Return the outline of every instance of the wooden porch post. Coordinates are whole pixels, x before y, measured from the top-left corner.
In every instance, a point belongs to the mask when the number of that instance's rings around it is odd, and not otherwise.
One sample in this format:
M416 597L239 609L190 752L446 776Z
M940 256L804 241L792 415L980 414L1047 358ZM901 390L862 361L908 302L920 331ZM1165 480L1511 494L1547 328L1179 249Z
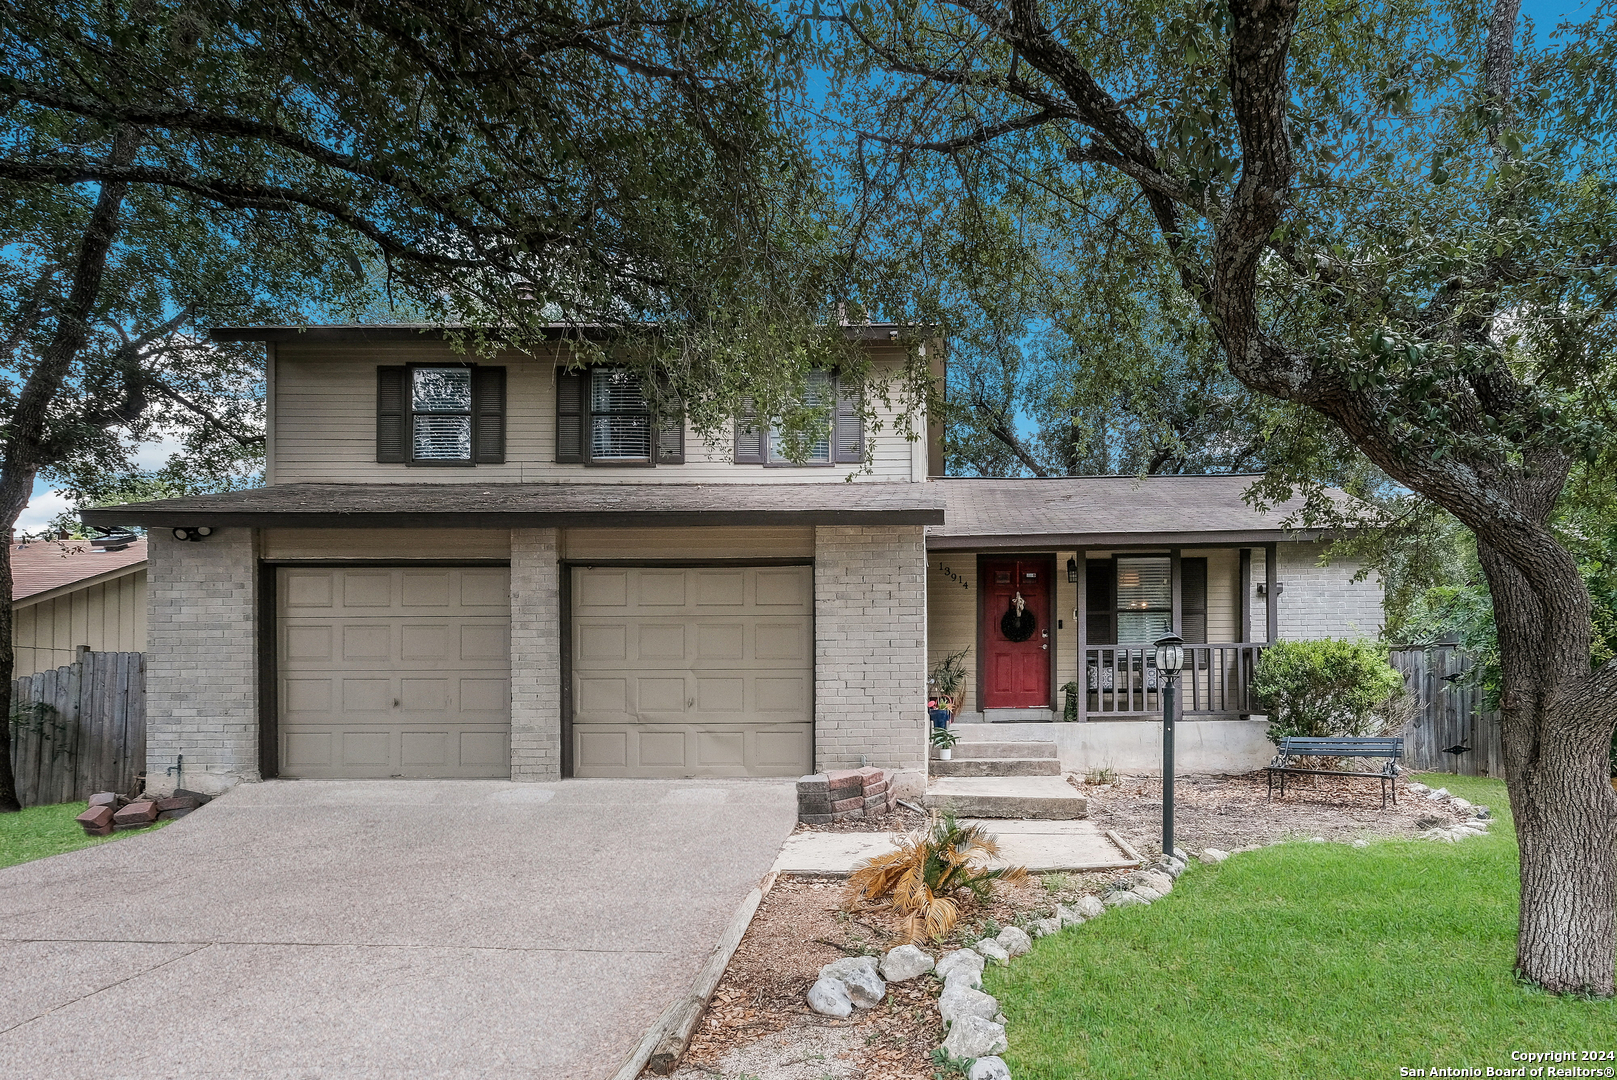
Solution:
M1075 622L1077 657L1075 682L1077 687L1077 722L1087 722L1087 666L1086 662L1087 628L1087 550L1081 548L1076 551L1075 559L1077 570Z
M1250 641L1250 596L1252 587L1251 576L1251 548L1240 548L1239 553L1239 595L1236 615L1238 644Z
M1266 604L1267 628L1267 643L1271 645L1276 642L1278 633L1278 587L1277 544L1271 542L1265 546Z
M1170 548L1171 584L1171 634L1182 636L1182 590L1181 567L1181 548Z

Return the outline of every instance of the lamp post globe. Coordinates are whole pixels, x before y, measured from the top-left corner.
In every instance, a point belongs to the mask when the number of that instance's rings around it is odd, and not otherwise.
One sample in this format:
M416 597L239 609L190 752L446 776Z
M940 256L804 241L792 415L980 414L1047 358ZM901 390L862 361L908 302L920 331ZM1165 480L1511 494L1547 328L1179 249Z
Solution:
M1155 660L1161 687L1163 711L1163 832L1162 849L1165 857L1172 857L1174 849L1174 743L1177 681L1182 669L1184 656L1183 639L1178 635L1170 632L1155 641Z

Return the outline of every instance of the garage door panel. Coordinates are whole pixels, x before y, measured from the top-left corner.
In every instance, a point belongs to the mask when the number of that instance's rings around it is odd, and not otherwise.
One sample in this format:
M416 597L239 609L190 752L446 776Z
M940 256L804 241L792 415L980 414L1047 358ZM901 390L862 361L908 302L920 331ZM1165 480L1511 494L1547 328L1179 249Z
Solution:
M574 770L580 776L799 775L812 767L812 569L795 566L718 568L575 568L572 673Z
M315 777L504 777L510 776L509 577L504 568L282 568L277 575L281 600L279 646L281 764L284 775Z

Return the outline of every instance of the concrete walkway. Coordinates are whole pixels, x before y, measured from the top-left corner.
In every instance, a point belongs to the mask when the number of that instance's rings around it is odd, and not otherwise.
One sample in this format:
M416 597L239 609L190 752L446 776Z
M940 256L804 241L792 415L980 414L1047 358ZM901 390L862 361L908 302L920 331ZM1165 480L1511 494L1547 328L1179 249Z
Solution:
M996 819L962 823L983 825L998 841L1001 855L991 866L1019 865L1035 873L1113 869L1138 866L1138 862L1091 821ZM847 876L858 862L897 850L889 833L828 831L796 833L787 840L773 868L779 872L832 877Z
M0 871L0 1059L11 1077L159 1077L608 1077L664 1007L685 990L742 898L768 870L795 819L795 795L789 781L571 781L540 785L485 781L274 782L243 787L156 832Z

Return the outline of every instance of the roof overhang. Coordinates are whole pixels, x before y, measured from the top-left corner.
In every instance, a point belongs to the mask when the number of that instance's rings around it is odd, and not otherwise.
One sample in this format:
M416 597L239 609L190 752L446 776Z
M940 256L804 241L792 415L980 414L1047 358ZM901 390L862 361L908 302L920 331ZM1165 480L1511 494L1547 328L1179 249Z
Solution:
M1171 533L1098 533L984 535L980 536L960 535L927 536L927 549L935 551L968 551L1048 549L1067 550L1090 549L1115 550L1127 548L1156 549L1175 547L1238 547L1280 542L1306 542L1334 539L1342 534L1320 530L1272 530L1177 532Z
M351 325L275 326L219 326L209 331L209 340L222 343L255 341L317 345L338 344L384 344L441 342L462 334L479 332L469 327L448 327L424 324L355 324ZM847 340L868 344L895 343L932 338L936 333L936 327L884 323L843 327ZM555 324L542 329L546 340L570 340L609 341L623 332L610 327Z
M245 491L87 509L79 515L86 524L97 526L138 525L145 527L468 528L723 526L750 525L935 525L944 522L944 498L932 485L913 483L679 484L620 483L568 484L556 483L510 484L441 483L433 484L289 484Z

